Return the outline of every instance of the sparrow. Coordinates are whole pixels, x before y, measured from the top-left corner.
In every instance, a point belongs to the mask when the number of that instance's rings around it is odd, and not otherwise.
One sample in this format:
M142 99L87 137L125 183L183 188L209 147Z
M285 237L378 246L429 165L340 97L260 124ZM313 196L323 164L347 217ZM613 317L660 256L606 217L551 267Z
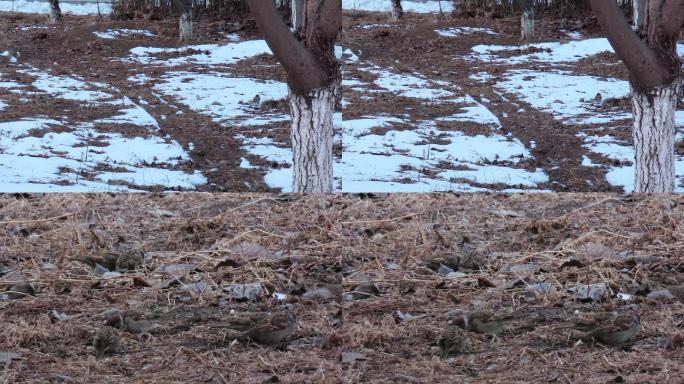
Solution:
M444 359L448 358L451 354L458 354L462 352L466 343L466 337L462 329L455 325L448 325L441 333L438 340L438 345L441 351L441 358Z
M593 318L589 319L580 319L575 323L575 327L579 330L587 332L587 335L605 344L621 348L630 339L640 330L640 317L635 313L631 312L616 315L609 313L600 314Z
M143 264L144 260L144 254L142 251L135 249L131 249L118 254L117 259L116 257L115 270L118 272L123 272L133 270L140 268Z
M101 358L108 354L114 353L119 351L120 347L120 335L118 330L114 328L108 327L103 327L96 332L93 341L93 346L95 350L95 354L97 358Z
M596 105L601 105L603 97L602 97L601 93L597 93L595 97L593 99L593 103Z
M105 322L106 325L131 333L137 333L148 334L156 328L156 324L149 319L145 318L141 312L134 310L129 310L122 313L116 313L108 318Z
M297 323L297 319L295 314L288 305L284 313L266 314L258 314L229 320L228 324L215 326L229 328L241 332L240 337L248 339L264 345L276 345L280 344L282 340L290 336L293 332Z
M17 299L21 299L28 296L36 296L36 291L32 284L28 283L22 284L17 284L10 287L6 292L7 298L12 300Z
M260 104L260 95L258 94L252 99L251 103L256 106L259 106Z
M102 256L98 257L88 256L75 259L94 268L98 264L111 271L124 272L136 269L143 265L144 255L142 251L135 249L130 249L120 252L107 251Z
M453 321L453 323L466 330L481 334L499 334L503 330L503 326L506 321L517 319L521 316L513 313L507 314L500 314L484 311L475 311L473 312L464 312L458 315Z

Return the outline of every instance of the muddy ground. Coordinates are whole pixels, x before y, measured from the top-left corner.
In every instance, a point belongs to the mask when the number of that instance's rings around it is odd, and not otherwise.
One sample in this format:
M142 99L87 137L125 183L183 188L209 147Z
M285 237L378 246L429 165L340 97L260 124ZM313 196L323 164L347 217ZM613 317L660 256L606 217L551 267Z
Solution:
M2 382L93 382L325 383L582 382L672 383L684 381L681 336L684 332L684 307L681 284L684 279L684 199L679 197L647 197L628 195L343 195L321 196L233 194L85 195L6 195L0 198L0 281L3 291L30 283L35 291L25 298L3 295L0 304L0 361ZM535 314L507 324L496 338L468 332L464 352L441 360L436 336L445 328L444 313L456 309ZM266 347L240 340L213 326L240 314L279 310L291 303L300 322L294 333L279 347ZM642 330L622 348L603 346L572 328L573 321L597 311L635 311L641 318ZM104 326L103 312L136 309L153 318L157 326L150 335L122 332L122 351L96 360L91 338ZM101 276L86 259L129 250L144 252L144 264ZM258 283L262 284L252 302L230 292L232 285ZM325 299L310 296L320 287L342 292ZM582 295L583 287L593 287L591 298Z

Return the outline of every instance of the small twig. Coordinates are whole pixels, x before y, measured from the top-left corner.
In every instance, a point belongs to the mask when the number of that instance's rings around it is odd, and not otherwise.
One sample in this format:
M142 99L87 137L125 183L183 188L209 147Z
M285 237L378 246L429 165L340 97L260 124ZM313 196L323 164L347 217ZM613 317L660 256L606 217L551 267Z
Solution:
M17 224L32 223L47 222L56 220L64 218L75 215L77 213L67 213L69 214L65 214L57 216L44 219L24 220L4 221L0 221L0 225L5 224Z
M618 199L611 197L609 197L601 200L573 210L559 217L563 218L580 211L609 201L614 201L624 205L625 203L622 201Z
M357 221L349 221L341 222L340 224L344 225L351 224L364 224L381 223L406 220L405 219L420 215L420 213L414 213L402 216L388 219L379 220Z

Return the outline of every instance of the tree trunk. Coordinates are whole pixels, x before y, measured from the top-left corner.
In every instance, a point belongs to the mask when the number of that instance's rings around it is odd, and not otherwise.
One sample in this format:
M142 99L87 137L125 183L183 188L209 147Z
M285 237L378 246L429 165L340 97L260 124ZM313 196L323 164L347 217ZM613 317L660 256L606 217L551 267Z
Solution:
M334 52L335 42L342 29L342 0L309 0L305 1L302 29L295 37L279 16L273 2L261 0L246 0L258 27L277 60L281 63L287 72L292 120L291 138L293 153L293 192L332 193L333 131L333 111L336 104L338 85L341 78L340 67Z
M49 0L50 8L50 22L53 23L57 23L62 20L61 19L61 10L59 4L59 0Z
M304 18L305 8L305 0L292 0L292 27L297 35L302 30Z
M645 8L646 4L646 0L632 0L632 8L633 26L634 30L639 32L643 30L645 18L646 10Z
M632 102L634 117L633 138L635 150L635 191L647 193L670 193L674 191L675 179L675 112L678 99L678 86L674 84L669 86L658 87L647 91L633 91Z
M333 116L335 104L335 88L333 84L332 86L311 91L306 95L301 95L290 91L290 101L292 120L291 138L293 151L293 180L292 191L297 192L307 192L330 193L333 189L333 159L331 155L333 150Z
M521 37L523 41L528 42L534 39L534 27L535 23L534 18L534 12L532 8L528 8L523 10L521 18Z
M181 15L179 20L180 40L184 43L188 44L192 40L193 34L192 14L192 10L190 9L188 10L184 10Z
M674 110L676 106L680 81L681 63L676 51L676 45L684 19L684 1L654 0L642 0L643 4L634 8L638 14L643 7L643 13L635 15L636 23L629 25L615 1L591 0L592 7L612 46L629 71L633 97L634 128L633 135L635 150L635 192L657 193L673 192L675 179L674 156ZM637 32L633 31L633 25L637 25Z
M401 4L401 0L391 0L392 4L392 7L391 16L394 21L399 20L403 15L403 9Z

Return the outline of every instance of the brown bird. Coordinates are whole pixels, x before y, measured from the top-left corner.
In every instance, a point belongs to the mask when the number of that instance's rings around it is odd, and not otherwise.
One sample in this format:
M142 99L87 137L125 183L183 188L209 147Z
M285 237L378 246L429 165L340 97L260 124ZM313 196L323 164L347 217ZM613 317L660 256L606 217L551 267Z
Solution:
M475 311L471 312L463 312L459 314L454 318L453 323L466 330L481 334L499 334L503 330L503 326L506 321L512 320L522 317L518 314L512 313L504 314L500 314L484 311Z
M104 328L98 329L93 339L93 346L95 350L95 354L97 358L101 358L105 355L118 352L120 349L120 337L119 330L109 327L102 327Z
M75 259L94 268L98 264L110 271L124 272L137 269L142 266L144 259L144 255L142 251L135 249L128 249L120 252L108 251L97 257L93 256L87 256Z
M587 332L587 335L605 344L612 346L621 347L635 335L640 331L640 317L635 313L631 312L616 315L611 313L606 313L600 314L590 319L581 319L576 322L575 327L580 330Z
M144 314L136 310L129 310L122 313L117 313L111 316L106 320L105 325L117 328L130 333L139 333L148 334L156 328L156 324L150 319L146 318Z
M451 354L458 354L462 352L466 343L466 337L462 329L455 325L449 325L441 333L438 340L438 345L442 353L441 358L444 359L448 358Z
M276 345L280 344L282 340L290 336L293 332L297 323L297 317L288 304L284 313L266 314L259 314L232 319L226 325L219 325L215 327L223 327L233 329L241 332L241 337L266 345Z

